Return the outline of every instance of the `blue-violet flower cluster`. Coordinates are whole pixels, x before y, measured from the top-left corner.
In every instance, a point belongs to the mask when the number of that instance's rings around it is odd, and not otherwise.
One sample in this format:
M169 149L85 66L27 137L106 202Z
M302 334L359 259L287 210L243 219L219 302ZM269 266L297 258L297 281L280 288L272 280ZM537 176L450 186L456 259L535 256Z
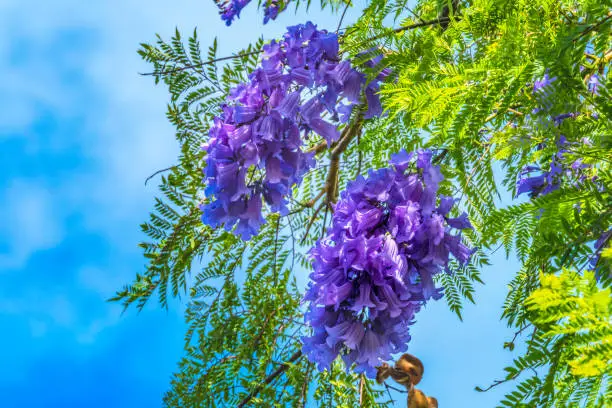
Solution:
M574 142L569 142L565 136L560 135L555 142L556 150L549 162L543 166L535 165L528 165L522 169L516 184L516 196L526 193L532 198L547 194L560 188L563 182L569 182L575 185L582 183L587 177L587 172L590 166L583 163L580 158L568 165L564 158L571 147L578 144ZM550 112L552 105L551 101L554 90L552 84L556 81L556 77L551 78L547 71L542 78L534 81L533 93L543 107L532 110L532 115L540 114L535 123L540 126L549 127L551 124L558 128L566 120L575 118L581 113L577 112L571 112L554 115ZM537 146L539 150L546 147L544 142ZM589 144L588 139L584 138L580 143Z
M559 135L555 142L556 149L549 162L543 166L535 165L528 165L523 168L516 184L516 195L527 193L532 198L548 194L553 191L557 190L563 185L567 186L571 185L578 186L590 177L593 182L597 181L597 176L592 174L592 166L583 162L580 158L570 162L564 158L572 148L579 148L583 145L590 145L589 138L583 138L578 142L571 142L563 135ZM550 78L547 71L542 78L534 82L533 93L543 107L537 108L531 114L543 114L536 123L547 127L551 124L558 128L564 121L575 119L581 112L570 112L554 115L550 111L552 106L551 99L554 91L552 84L557 78ZM603 231L594 244L594 252L589 263L592 268L597 268L602 249L612 235L612 229ZM594 95L598 95L601 85L599 77L596 73L590 76L587 82L587 89ZM538 144L538 150L545 149L546 143ZM599 280L602 272L597 270L596 275ZM591 117L598 119L596 114L592 112ZM575 207L580 211L580 204Z
M242 83L232 89L220 116L215 118L209 133L209 139L202 148L207 152L205 175L207 203L201 205L203 222L213 227L224 226L228 231L236 226L236 233L246 240L257 233L264 220L262 214L262 198L269 205L271 212L287 213L286 201L294 184L299 184L306 171L314 165L313 153L302 151L303 139L313 132L323 137L330 144L339 138L338 126L342 121L347 121L352 107L361 102L361 95L365 94L367 105L366 118L381 115L382 109L377 93L379 82L389 73L383 72L373 81L367 84L365 75L355 70L349 61L340 61L338 38L336 34L317 29L311 22L289 28L282 41L265 44L261 66L249 75L249 83ZM302 100L307 92L310 98Z
M220 12L221 18L227 26L230 26L235 18L240 18L240 13L245 6L251 2L251 0L215 0ZM267 24L271 20L275 20L280 12L280 2L277 0L272 0L264 5L264 24ZM290 1L291 0L285 0L285 8Z
M405 351L410 338L409 328L422 305L430 299L439 299L442 295L441 289L434 286L433 276L447 268L451 254L461 263L467 262L472 251L461 242L460 234L452 234L453 230L472 228L466 214L453 218L448 215L455 202L454 198L438 195L439 184L443 179L439 167L432 164L432 151L420 150L416 156L403 151L392 156L391 167L369 172L368 178L361 177L349 183L335 207L330 231L311 251L314 272L304 298L311 303L304 319L313 329L312 335L303 339L303 352L322 370L328 367L337 356L341 355L348 369L356 363L356 370L374 376L381 361L389 360L392 354Z
M568 141L565 137L561 135L556 142L556 150L547 166L530 165L523 168L519 176L516 186L516 195L527 193L531 199L541 195L545 195L560 188L563 183L570 183L574 185L578 185L586 180L588 175L588 170L591 166L585 163L580 159L574 160L569 166L564 159L564 155L569 152L568 148L578 143ZM581 143L590 143L585 138ZM544 148L543 144L540 148Z

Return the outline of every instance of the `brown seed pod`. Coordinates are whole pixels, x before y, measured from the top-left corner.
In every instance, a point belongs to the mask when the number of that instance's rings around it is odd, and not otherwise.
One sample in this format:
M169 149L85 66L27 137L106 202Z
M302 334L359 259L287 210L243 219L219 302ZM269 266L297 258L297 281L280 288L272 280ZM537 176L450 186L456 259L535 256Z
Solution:
M408 390L408 408L438 408L438 403L436 399L432 397L428 397L420 390L413 387L420 382L424 373L424 367L421 361L416 357L410 354L403 354L396 363L394 367L390 367L388 363L383 363L377 370L376 381L381 384L390 377L403 386Z
M412 385L417 385L421 380L423 376L424 372L424 367L421 361L416 357L410 354L403 354L400 358L395 365L395 369L402 372L407 374L411 377L411 381Z
M391 374L392 369L387 363L383 363L380 367L377 367L376 381L380 384L382 384Z
M427 396L421 391L415 388L413 388L408 395L408 408L429 408L429 402Z

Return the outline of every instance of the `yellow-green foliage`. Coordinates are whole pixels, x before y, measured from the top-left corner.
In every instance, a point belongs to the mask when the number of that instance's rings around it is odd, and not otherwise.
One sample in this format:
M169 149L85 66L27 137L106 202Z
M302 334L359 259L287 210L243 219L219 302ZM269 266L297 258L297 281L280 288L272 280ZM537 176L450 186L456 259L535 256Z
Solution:
M559 341L566 341L566 350L562 364L568 364L571 374L582 377L603 376L612 374L612 297L610 288L600 288L593 272L589 271L579 274L574 271L564 269L560 275L541 274L540 279L541 287L534 291L526 301L526 305L533 323L542 328L544 337L554 337Z

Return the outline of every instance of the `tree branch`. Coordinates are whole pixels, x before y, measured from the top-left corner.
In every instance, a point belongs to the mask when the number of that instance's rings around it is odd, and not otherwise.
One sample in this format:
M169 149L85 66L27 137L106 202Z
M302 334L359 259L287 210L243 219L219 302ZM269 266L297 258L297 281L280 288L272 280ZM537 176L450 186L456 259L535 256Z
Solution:
M302 245L305 241L308 236L308 234L318 214L321 210L321 209L325 207L326 203L322 202L315 211L313 215L311 217L306 229L303 237L300 243Z
M346 149L350 143L361 130L363 117L360 113L355 122L345 128L337 145L332 149L331 154L328 173L325 186L326 196L326 203L329 205L336 202L338 191L338 178L340 158L342 154Z
M298 408L304 408L307 394L308 385L310 377L310 373L312 366L312 364L308 364L305 376L304 382L302 385L300 400L298 404Z
M223 61L232 59L245 57L262 53L264 50L256 50L250 52L217 58L205 61L199 64L186 65L181 67L172 69L146 73L139 73L143 76L149 76L168 75L190 69L193 69ZM385 33L366 39L361 45L383 38L390 35L417 28L439 24L442 25L447 24L452 20L448 17L444 17L428 21L422 21L422 22L404 26L393 29ZM350 1L346 4L350 5Z
M248 404L253 398L257 396L264 386L268 385L274 381L278 377L284 373L290 366L290 365L298 360L302 357L302 351L297 351L290 357L288 361L284 363L267 377L262 383L254 388L237 406L237 408L242 408Z
M159 174L167 171L172 170L177 167L179 166L175 165L157 171L152 174L148 177L146 179L144 183L145 185L146 186L148 182L149 181L154 177Z
M363 406L363 400L364 392L363 394L364 388L364 376L363 373L360 377L359 386L359 405L360 407Z
M164 71L145 73L140 73L140 75L145 76L162 75L166 75L175 73L190 69L198 68L207 65L214 64L214 63L232 59L245 57L258 54L264 51L262 50L253 51L229 56L222 57L214 59L208 60L199 64L186 65L182 67Z
M315 203L322 197L325 192L324 188L320 190L320 191L314 198L306 202L302 203L297 202L297 209L292 211L288 214L286 215L292 215L300 212L304 209L306 208L310 208L314 207Z
M337 26L336 33L337 34L339 33L342 23L345 17L347 11L351 4L351 1L353 0L344 0L346 1L346 5L344 9L338 24Z
M401 32L410 30L422 27L437 25L447 24L452 20L448 17L441 17L433 20L425 21L404 26L399 27L378 35L369 38L364 41L360 45L386 37L390 35L396 34Z
M325 150L327 146L327 142L326 141L322 141L316 145L313 146L305 151L305 153L314 153L315 155L320 153L324 151Z

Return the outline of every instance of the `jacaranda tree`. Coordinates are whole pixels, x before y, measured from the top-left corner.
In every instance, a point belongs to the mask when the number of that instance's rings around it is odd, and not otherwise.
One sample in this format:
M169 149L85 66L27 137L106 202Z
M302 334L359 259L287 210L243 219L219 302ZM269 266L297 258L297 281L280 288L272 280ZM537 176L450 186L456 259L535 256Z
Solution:
M205 52L196 33L141 45L140 54L152 66L149 75L169 89L168 119L173 123L182 151L175 166L161 172L160 196L143 230L151 240L141 244L149 267L113 299L141 309L152 296L165 308L171 297L188 296L186 351L163 402L168 407L292 406L367 407L392 406L383 380L390 376L407 388L410 407L438 406L414 387L423 369L407 352L411 328L425 302L444 301L460 318L463 300L473 301L474 285L492 252L502 248L522 263L510 282L502 317L517 334L503 346L512 350L519 341L524 351L495 383L514 382L516 387L500 404L511 407L604 407L612 401L612 245L612 79L612 3L608 0L417 0L371 0L353 25L342 23L350 1L322 0L321 6L338 15L338 27L321 27L310 21L287 28L283 37L260 41L232 55L218 56L216 39ZM315 7L310 2L269 0L258 3L268 24L289 7ZM226 0L218 5L225 24L235 24L250 0Z

